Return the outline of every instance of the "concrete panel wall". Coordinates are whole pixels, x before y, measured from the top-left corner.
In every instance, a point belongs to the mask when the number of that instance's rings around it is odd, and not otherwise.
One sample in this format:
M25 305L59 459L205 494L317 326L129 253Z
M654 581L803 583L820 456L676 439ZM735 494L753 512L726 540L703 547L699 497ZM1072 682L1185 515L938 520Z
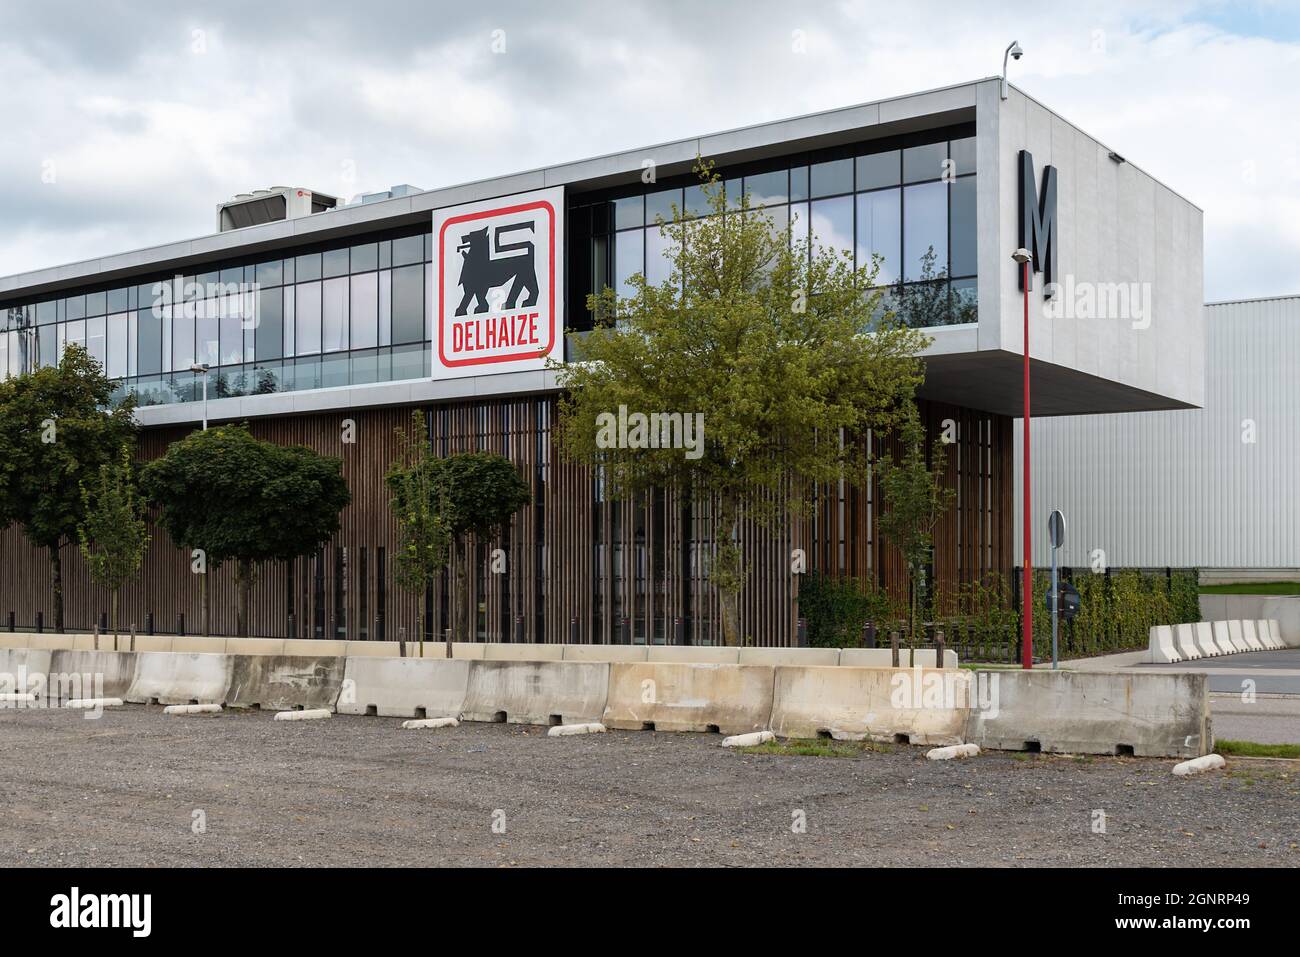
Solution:
M346 658L332 656L311 657L257 654L233 654L227 656L230 666L230 678L224 701L228 707L275 710L334 709L342 687Z
M1300 334L1300 297L1205 305L1206 353L1204 409L1035 419L1031 426L1034 496L1041 518L1033 529L1035 555L1048 556L1045 516L1053 506L1064 510L1070 530L1060 559L1065 565L1089 566L1094 549L1104 549L1106 563L1113 567L1181 567L1300 570L1300 498L1293 493L1300 470ZM1016 500L1022 489L1020 427L1016 424ZM1205 612L1206 619L1249 617L1229 609L1217 608ZM1020 561L1022 536L1019 511L1014 539ZM1258 576L1265 581L1291 576L1268 573Z
M725 734L738 734L767 729L771 713L774 672L772 666L760 665L647 663L617 663L610 666L608 702L603 721L610 727L631 730L649 728L666 731L715 731Z
M344 686L336 707L340 714L376 715L413 718L460 717L464 708L471 664L468 659L422 659L359 656L347 658Z
M981 347L996 341L998 348L1017 353L1023 348L1022 295L1010 254L1019 244L1019 152L1030 150L1040 185L1044 166L1058 168L1059 279L1077 284L1136 282L1151 290L1151 316L1108 318L1078 315L1051 320L1038 316L1031 339L1031 355L1041 360L1197 406L1203 402L1205 345L1201 308L1203 300L1201 210L1130 162L1115 162L1109 148L1013 87L1008 100L980 99L978 123L990 125L995 114L998 151L995 182L986 187L997 192L997 227L986 239L997 251L980 250L980 324L997 325L997 333L981 331ZM1031 298L1031 310L1041 309L1043 281L1040 275Z
M972 677L971 672L942 670L839 667L777 667L771 714L771 730L780 737L813 738L826 736L843 740L871 739L933 745L957 744L963 741Z
M1194 757L1209 753L1213 746L1206 675L1186 673L1158 673L1004 671L980 673L991 681L993 708L971 708L966 725L966 740L984 747L1005 750L1035 750L1063 753L1122 754L1157 757Z
M605 710L610 665L605 663L526 661L481 661L471 661L463 716L465 720L490 722L504 719L510 723L542 725L581 723L599 721Z

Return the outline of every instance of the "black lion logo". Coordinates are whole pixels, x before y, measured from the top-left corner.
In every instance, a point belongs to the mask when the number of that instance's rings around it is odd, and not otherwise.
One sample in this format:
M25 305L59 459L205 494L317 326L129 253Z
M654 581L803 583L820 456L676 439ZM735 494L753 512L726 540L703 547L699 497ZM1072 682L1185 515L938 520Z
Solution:
M460 244L456 247L463 260L458 283L463 288L463 294L454 316L464 316L471 303L476 303L473 313L489 312L488 292L492 289L511 284L510 292L504 303L504 309L515 309L519 304L519 299L525 288L528 294L522 305L529 308L537 303L538 283L536 275L534 243L530 240L502 245L501 240L503 234L519 230L533 231L534 225L531 220L497 227L495 238L495 252L499 254L525 250L523 254L492 258L489 247L488 226L462 234Z

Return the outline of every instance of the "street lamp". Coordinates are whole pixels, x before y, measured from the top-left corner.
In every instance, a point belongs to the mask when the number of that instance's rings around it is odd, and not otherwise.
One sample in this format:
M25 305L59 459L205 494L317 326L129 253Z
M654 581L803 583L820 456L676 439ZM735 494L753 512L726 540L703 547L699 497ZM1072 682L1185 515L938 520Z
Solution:
M205 432L208 427L207 404L209 363L196 363L191 365L190 371L203 374L203 418L202 427Z
M1033 613L1032 586L1031 485L1030 462L1030 355L1029 298L1031 285L1030 272L1031 253L1022 247L1016 249L1012 255L1013 260L1021 265L1024 309L1023 404L1023 529L1024 542L1022 601L1022 664L1024 669L1032 669L1032 617Z
M1018 61L1022 57L1024 52L1017 41L1013 41L1005 50L1001 81L1001 100L1008 100L1008 86L1007 77L1008 57L1013 58Z

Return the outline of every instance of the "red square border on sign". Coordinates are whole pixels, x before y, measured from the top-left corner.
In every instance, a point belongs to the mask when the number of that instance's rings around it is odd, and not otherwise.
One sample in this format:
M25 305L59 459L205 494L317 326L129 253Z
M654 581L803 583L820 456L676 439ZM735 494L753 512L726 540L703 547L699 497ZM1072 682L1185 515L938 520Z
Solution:
M549 201L541 200L528 203L479 211L450 218L444 222L439 232L437 253L438 257L438 345L439 357L444 367L459 367L534 359L551 352L555 342L555 259L559 252L555 248L556 212ZM463 359L449 359L445 352L445 251L444 247L446 230L452 225L505 215L524 212L542 208L548 213L548 291L547 342L543 349L493 356Z

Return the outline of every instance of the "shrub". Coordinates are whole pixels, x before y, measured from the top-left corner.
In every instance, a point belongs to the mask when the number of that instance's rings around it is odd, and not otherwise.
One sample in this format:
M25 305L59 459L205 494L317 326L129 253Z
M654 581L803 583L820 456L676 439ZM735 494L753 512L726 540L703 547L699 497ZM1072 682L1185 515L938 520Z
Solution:
M849 577L843 578L811 573L801 579L798 600L799 615L807 620L809 645L816 647L852 647L860 644L864 622L870 621L882 622L890 614L889 598L872 583Z

